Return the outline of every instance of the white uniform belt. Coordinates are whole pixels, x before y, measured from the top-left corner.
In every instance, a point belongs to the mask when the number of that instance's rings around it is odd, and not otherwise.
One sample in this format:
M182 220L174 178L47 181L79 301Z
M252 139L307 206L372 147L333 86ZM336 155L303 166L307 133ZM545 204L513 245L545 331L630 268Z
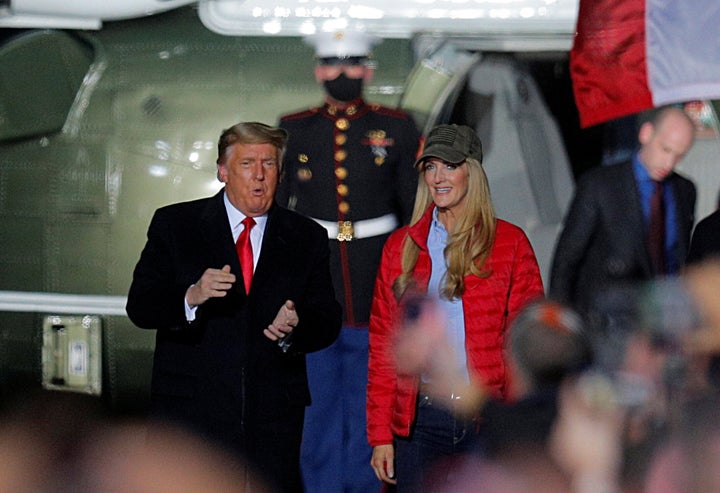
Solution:
M327 230L329 239L336 239L340 241L348 241L382 235L393 231L398 225L397 217L393 214L389 214L376 218L358 221L339 221L335 222L312 218L316 222Z

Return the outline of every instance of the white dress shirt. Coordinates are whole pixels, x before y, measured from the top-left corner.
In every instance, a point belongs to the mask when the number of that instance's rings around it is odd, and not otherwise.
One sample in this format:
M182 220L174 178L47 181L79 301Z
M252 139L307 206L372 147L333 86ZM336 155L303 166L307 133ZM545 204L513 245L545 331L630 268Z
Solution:
M257 265L260 254L263 236L268 217L267 213L253 218L257 224L250 230L250 238L253 254L253 272ZM233 242L237 242L237 239L245 227L242 223L246 216L231 203L226 192L223 197L226 211L232 232ZM185 306L186 319L191 323L195 318L197 307L190 307L186 298L184 302ZM222 269L222 266L215 266L214 268Z

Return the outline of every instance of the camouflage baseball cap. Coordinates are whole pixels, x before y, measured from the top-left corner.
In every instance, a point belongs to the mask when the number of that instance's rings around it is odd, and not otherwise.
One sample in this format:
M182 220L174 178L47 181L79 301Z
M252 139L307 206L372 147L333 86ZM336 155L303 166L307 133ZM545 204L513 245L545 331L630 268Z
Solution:
M474 158L482 163L482 144L480 139L472 128L464 125L448 124L442 124L433 128L428 135L421 156L415 161L415 166L417 166L429 158L438 158L450 163L459 163L468 158Z

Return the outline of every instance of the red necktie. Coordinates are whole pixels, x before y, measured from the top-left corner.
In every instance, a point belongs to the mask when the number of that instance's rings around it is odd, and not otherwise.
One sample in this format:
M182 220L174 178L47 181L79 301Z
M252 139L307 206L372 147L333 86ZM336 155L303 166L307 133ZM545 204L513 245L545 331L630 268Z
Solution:
M665 212L663 196L663 186L662 182L654 182L655 187L650 200L650 211L648 241L649 250L651 259L657 274L661 275L666 272L665 261Z
M252 217L246 217L242 222L244 228L236 242L236 247L243 275L246 293L249 293L253 275L253 256L252 245L250 239L250 230L256 223Z

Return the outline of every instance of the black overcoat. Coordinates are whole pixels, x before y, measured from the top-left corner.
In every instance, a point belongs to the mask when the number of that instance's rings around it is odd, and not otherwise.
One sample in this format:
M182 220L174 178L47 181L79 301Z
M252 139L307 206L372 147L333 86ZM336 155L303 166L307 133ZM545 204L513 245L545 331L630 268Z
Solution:
M221 192L213 197L168 206L157 210L148 229L148 239L135 270L127 304L127 314L138 327L157 330L151 389L151 406L154 414L179 420L239 451L258 464L275 480L288 473L296 479L304 407L310 403L304 354L327 347L337 338L341 323L341 309L335 298L329 271L329 248L326 230L311 220L276 205L269 211L260 254L249 295L245 295L240 266ZM227 264L238 278L226 297L211 299L199 307L195 321L187 323L183 297L189 286L198 281L207 268L221 268ZM283 303L289 299L295 302L299 319L289 351L283 352L277 343L265 337L263 331L273 320Z

